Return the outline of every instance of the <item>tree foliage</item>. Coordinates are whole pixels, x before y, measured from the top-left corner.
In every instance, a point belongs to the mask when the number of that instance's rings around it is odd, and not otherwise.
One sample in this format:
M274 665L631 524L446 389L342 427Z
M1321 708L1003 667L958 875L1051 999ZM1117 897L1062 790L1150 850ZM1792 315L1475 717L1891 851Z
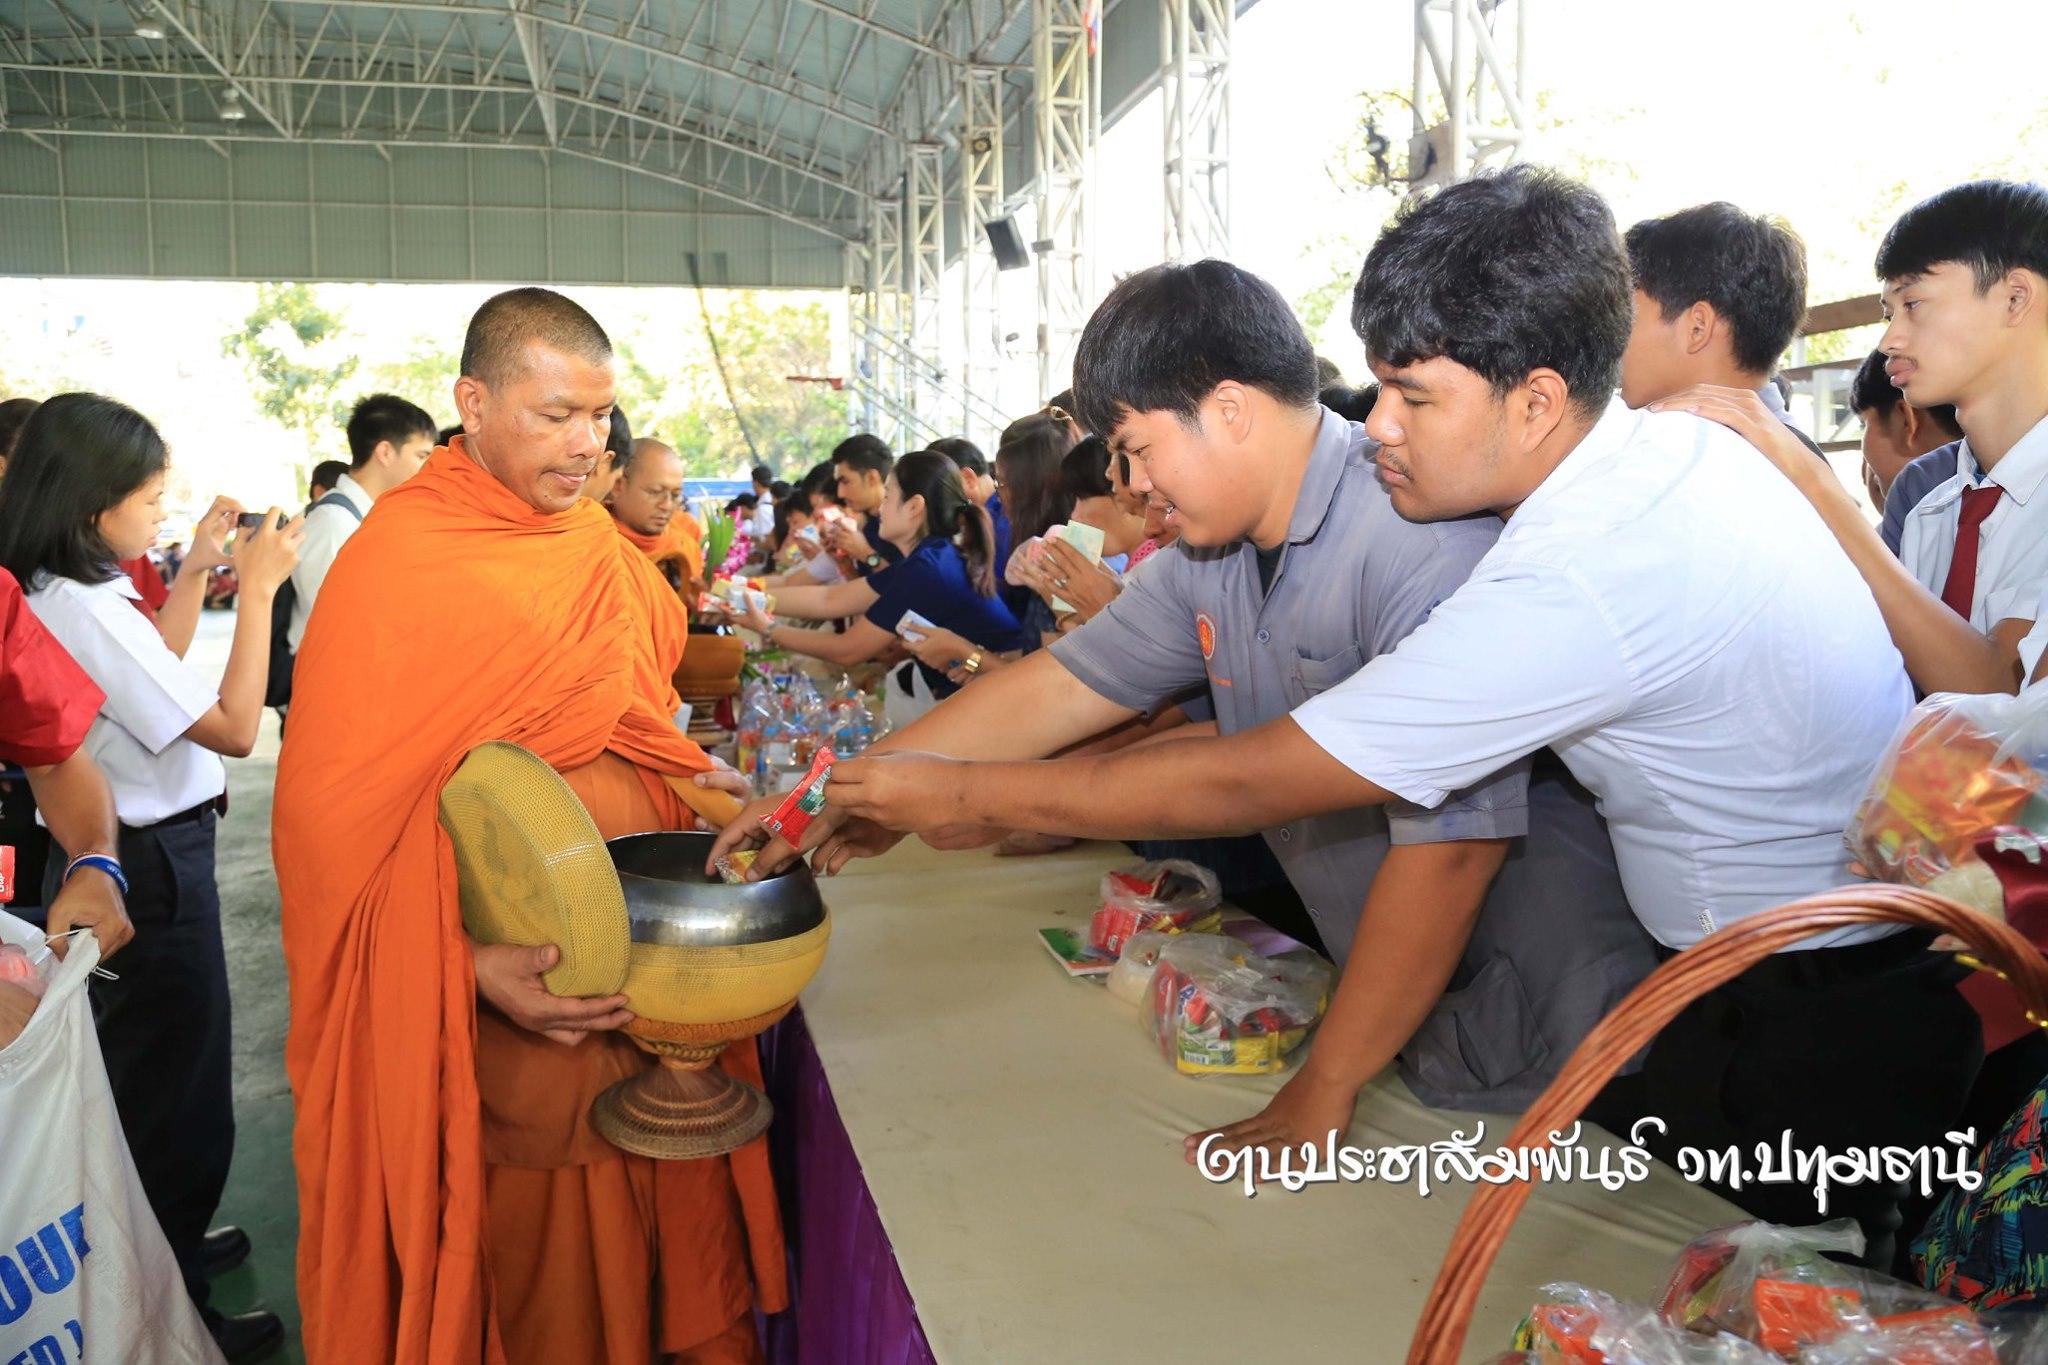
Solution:
M223 353L241 360L252 382L259 411L305 439L309 454L318 457L340 451L347 408L340 390L361 363L349 344L344 315L323 305L311 286L292 282L260 285L257 302L240 329L222 338Z

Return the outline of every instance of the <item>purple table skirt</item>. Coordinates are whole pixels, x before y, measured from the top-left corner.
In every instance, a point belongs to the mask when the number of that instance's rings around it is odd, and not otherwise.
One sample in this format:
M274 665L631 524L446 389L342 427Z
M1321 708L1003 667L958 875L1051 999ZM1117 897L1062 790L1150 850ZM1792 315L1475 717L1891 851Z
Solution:
M776 1108L769 1146L789 1248L792 1309L767 1320L762 1327L769 1357L777 1365L935 1365L933 1357L799 1007L758 1040L766 1092Z

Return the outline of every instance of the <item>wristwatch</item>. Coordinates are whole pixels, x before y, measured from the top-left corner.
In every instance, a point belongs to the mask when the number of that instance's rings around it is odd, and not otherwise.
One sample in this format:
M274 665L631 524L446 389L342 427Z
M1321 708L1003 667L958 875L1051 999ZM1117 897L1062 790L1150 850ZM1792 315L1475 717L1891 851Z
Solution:
M871 552L862 562L863 566L871 571L878 569L884 565L884 559L876 552Z
M984 661L984 650L977 648L961 663L962 671L970 677L978 675Z

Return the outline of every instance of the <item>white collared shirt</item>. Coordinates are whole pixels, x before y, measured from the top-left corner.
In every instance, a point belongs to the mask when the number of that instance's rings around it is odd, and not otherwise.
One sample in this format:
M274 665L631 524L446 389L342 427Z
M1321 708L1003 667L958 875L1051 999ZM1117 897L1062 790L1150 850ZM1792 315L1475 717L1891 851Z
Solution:
M172 653L153 622L137 608L138 592L125 575L96 585L43 574L26 596L38 619L107 696L83 746L109 782L120 822L131 827L151 824L223 794L225 769L219 755L184 737L186 731L218 703L218 690Z
M296 595L287 632L287 643L295 653L299 648L316 598L339 550L360 526L360 520L343 508L330 505L315 508L306 515L298 563L290 576ZM334 490L346 499L366 516L375 500L349 473L339 476Z
M1982 470L1966 438L1959 447L1956 474L1927 493L1905 516L1900 539L1899 559L1919 582L1938 597L1943 591L1953 559L1964 491L1993 483L2005 491L1980 528L1978 562L1970 616L1971 626L1988 634L2001 620L2035 620L2044 582L2048 580L2048 486L2048 418L2028 431L1988 472Z
M1548 744L1599 801L1631 907L1659 942L1677 948L1765 909L1853 880L1842 834L1882 752L1912 705L1911 686L1869 589L1806 501L1754 449L1727 429L1686 414L1631 412L1617 402L1517 511L1467 582L1397 647L1292 713L1310 738L1357 773L1404 798L1431 807L1517 758ZM1800 948L1859 942L1894 931L1860 927L1806 940Z

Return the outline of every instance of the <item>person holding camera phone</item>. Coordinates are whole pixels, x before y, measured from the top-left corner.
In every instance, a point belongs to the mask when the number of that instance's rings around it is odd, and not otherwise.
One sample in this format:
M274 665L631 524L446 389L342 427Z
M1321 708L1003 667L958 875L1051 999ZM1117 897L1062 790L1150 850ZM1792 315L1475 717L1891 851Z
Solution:
M92 981L94 1015L109 1078L138 1174L194 1299L229 1361L254 1358L283 1337L277 1315L259 1312L228 1319L207 1308L209 1278L247 1255L247 1238L236 1229L207 1233L225 1183L234 1142L229 1001L215 872L215 831L226 788L221 755L248 756L257 738L268 666L272 600L297 561L303 523L272 508L252 526L233 500L217 498L195 532L188 565L204 571L231 558L240 580L238 617L227 669L217 688L180 658L191 629L175 644L132 604L136 590L115 565L147 551L161 530L168 454L160 434L142 414L103 396L73 392L43 402L21 431L0 492L0 563L25 586L30 609L106 697L84 740L86 751L108 779L118 817L118 861L82 848L52 859L45 880L46 905L71 876L97 875L113 863L135 935L120 957L118 978Z

